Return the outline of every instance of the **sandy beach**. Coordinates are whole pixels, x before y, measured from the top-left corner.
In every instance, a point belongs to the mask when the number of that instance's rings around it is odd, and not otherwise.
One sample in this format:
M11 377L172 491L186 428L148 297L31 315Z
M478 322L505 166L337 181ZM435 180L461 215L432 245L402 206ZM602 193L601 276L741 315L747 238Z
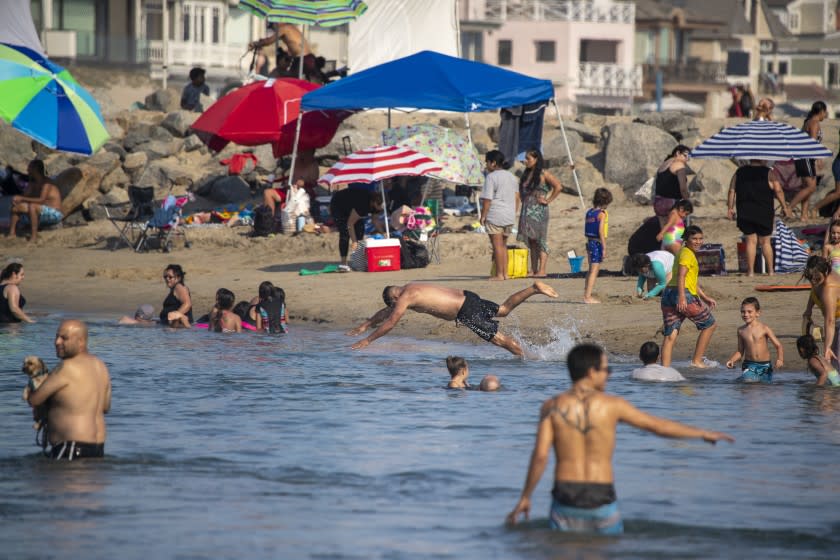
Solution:
M126 248L110 251L116 232L109 222L94 222L89 225L43 232L34 247L22 239L4 239L1 259L23 257L27 275L22 287L30 310L44 312L56 310L112 318L131 313L140 303L151 303L158 309L167 292L160 276L167 263L178 263L184 268L197 315L210 310L216 288L226 287L234 291L238 300L254 297L258 284L266 279L285 289L291 324L322 325L325 329L344 330L361 322L380 307L383 286L422 280L475 291L484 298L501 302L511 293L528 285L529 279L488 282L490 251L486 234L448 233L441 237L442 262L425 268L383 273L354 273L299 276L300 268L316 269L337 261L338 234L248 238L248 228L206 227L187 230L193 247L186 249L178 243L170 254L154 251L137 254ZM553 325L571 331L579 339L600 342L612 353L635 356L642 341L660 339L661 316L658 301L642 301L633 297L635 278L601 276L594 291L602 305L582 305L583 278L548 279L559 294L557 301L535 296L502 323L507 330L517 329L526 341L539 345L550 340ZM773 328L785 345L786 369L804 369L794 347L807 292L779 293L755 293L754 286L767 283L794 284L800 275L749 278L732 272L725 276L700 278L706 292L719 302L715 315L718 325L707 356L722 363L736 348L735 330L741 323L738 306L744 297L757 295L762 303L762 319ZM551 206L549 275L570 272L566 254L571 249L583 255L582 213L576 196L562 195ZM619 270L629 236L652 209L623 200L610 206L610 233L604 270ZM707 243L724 243L728 271L737 271L736 230L734 223L722 218L723 206L697 208L694 222L704 228ZM391 333L399 335L481 343L468 329L411 312ZM693 325L686 326L676 346L675 360L689 360L697 333ZM449 218L444 224L455 230L471 220L467 218Z

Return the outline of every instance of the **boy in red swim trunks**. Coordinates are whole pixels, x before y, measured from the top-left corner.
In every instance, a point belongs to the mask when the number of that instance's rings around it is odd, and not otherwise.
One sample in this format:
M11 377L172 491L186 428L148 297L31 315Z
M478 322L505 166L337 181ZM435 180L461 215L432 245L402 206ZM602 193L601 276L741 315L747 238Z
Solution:
M685 319L692 321L700 332L690 366L701 368L708 367L702 360L716 326L711 310L716 307L716 301L705 294L698 283L699 266L695 253L702 246L704 238L702 230L696 226L688 226L683 235L684 244L674 264L671 280L662 295L661 304L664 327L664 339L662 347L662 366L671 366L672 354L682 323Z

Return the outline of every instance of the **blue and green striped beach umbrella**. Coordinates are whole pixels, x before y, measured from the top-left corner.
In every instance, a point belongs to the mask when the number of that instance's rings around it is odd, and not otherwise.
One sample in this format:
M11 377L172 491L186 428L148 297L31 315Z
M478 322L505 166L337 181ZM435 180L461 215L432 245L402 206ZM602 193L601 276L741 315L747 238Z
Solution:
M0 117L22 132L48 147L62 151L90 155L97 151L109 137L97 103L92 96L79 85L66 69L53 63L44 56L26 47L0 43Z
M271 22L277 22L301 25L314 25L324 27L338 26L355 20L367 10L367 6L362 0L240 0L239 7L266 19Z

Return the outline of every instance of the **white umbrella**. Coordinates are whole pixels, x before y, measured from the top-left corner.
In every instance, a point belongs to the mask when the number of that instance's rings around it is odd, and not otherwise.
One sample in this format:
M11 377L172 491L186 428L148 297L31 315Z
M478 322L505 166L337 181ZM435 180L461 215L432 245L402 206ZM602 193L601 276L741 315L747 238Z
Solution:
M750 121L735 126L726 128L711 137L692 150L691 156L697 158L708 158L777 161L795 159L814 159L832 157L831 151L802 131L784 123L769 121Z

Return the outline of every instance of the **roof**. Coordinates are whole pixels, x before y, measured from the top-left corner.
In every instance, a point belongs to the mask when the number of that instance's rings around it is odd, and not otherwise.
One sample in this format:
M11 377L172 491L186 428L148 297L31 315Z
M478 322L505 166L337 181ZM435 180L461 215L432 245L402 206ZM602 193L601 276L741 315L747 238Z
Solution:
M840 54L840 35L831 36L817 35L792 37L793 36L780 40L777 45L778 52L784 54L796 53L807 54Z
M739 3L732 0L684 0L685 8L696 13L708 13L713 14L725 24L715 29L708 29L698 30L692 34L693 37L711 39L730 37L734 35L747 35L752 33L752 26L745 16L743 8Z
M782 8L786 8L790 4L796 0L763 0L767 5L768 7L777 9Z
M793 36L792 34L786 26L784 25L776 14L770 10L768 6L769 0L761 0L766 22L773 38L779 39Z
M635 18L637 22L642 21L662 21L666 20L670 21L675 10L681 10L684 16L687 24L698 24L719 25L724 21L719 17L706 15L706 12L698 12L690 8L675 6L673 1L657 0L636 0L636 7Z

